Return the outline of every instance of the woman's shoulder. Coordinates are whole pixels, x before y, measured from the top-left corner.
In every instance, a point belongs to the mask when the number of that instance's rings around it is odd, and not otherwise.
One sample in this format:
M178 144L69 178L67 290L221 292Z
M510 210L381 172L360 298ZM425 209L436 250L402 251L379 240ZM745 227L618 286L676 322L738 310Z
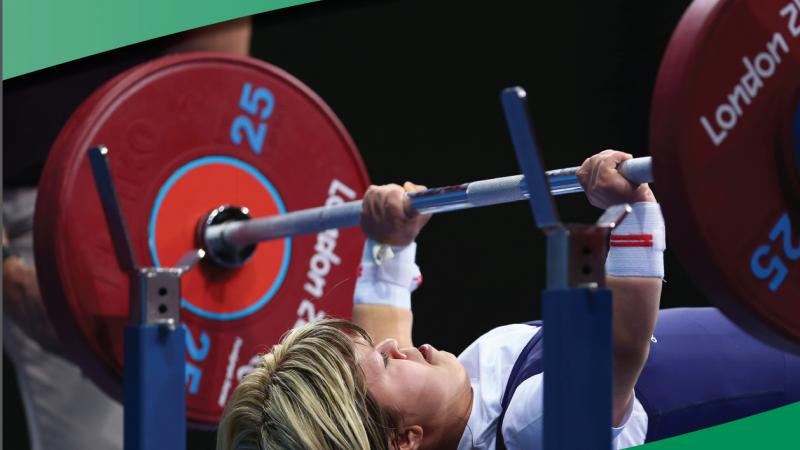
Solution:
M484 341L495 341L502 342L510 340L515 341L520 339L524 339L526 343L539 330L540 326L526 323L516 323L501 326L494 328L480 336L475 342Z
M487 363L487 357L494 364L500 364L505 365L512 364L524 347L536 333L540 327L522 323L523 324L513 324L497 327L483 334L462 352L459 358L464 363L473 360L479 360L483 363Z

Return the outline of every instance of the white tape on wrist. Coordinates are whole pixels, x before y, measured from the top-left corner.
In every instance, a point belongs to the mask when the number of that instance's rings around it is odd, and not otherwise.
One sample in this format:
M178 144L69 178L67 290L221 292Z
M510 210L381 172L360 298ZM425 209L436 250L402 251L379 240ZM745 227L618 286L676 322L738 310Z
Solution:
M653 202L641 202L632 204L632 211L611 233L609 244L609 251L606 261L606 275L625 277L647 277L664 278L664 270L663 253L666 247L665 232L665 226L659 203Z
M403 247L391 247L391 253L385 250L386 246L371 240L367 240L365 246L356 284L354 299L354 304L375 304L392 306L407 309L411 307L411 293L422 283L422 276L419 268L415 262L416 248L416 242Z

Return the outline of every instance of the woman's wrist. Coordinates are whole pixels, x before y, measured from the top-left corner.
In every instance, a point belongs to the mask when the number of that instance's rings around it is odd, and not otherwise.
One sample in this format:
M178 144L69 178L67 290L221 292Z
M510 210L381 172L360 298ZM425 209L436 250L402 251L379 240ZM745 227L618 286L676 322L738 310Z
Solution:
M422 280L421 272L415 262L416 246L413 242L406 246L394 246L389 248L391 256L386 258L387 248L372 240L366 240L361 263L359 267L354 298L354 304L375 304L393 306L405 309L410 309L410 293L418 287Z
M659 203L652 202L637 202L632 205L632 210L618 226L612 231L609 242L609 251L606 261L606 275L624 277L647 277L664 278L663 254L666 247L664 222Z

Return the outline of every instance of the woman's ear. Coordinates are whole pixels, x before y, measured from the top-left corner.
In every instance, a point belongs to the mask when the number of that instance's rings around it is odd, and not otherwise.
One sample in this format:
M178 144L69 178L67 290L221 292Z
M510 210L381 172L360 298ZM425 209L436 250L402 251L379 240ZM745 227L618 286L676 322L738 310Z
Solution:
M423 437L423 431L422 426L416 425L400 428L396 437L397 450L416 450L420 448Z

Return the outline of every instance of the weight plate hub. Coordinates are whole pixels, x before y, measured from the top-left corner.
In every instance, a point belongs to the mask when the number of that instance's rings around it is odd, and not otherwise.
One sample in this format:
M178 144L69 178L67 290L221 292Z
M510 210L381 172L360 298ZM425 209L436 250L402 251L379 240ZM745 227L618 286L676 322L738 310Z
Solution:
M800 0L695 1L684 15L669 44L659 72L652 105L650 146L653 154L656 188L667 218L672 244L686 266L719 307L751 332L780 345L800 341L800 187L796 169L798 129L797 109L800 104ZM766 329L777 331L778 338Z
M249 205L250 214L259 217L284 213L286 210L278 193L271 183L253 167L237 159L218 156L211 156L194 160L175 171L159 190L148 224L149 250L155 266L174 266L187 250L197 246L196 234L185 231L195 229L198 221L209 209L208 204L222 204L236 199L237 204ZM251 259L238 270L217 270L209 264L201 265L197 271L190 271L185 274L181 306L200 316L218 320L229 320L245 317L257 311L266 304L280 287L288 269L291 252L291 239L285 239L260 244ZM226 279L224 285L217 284L212 272L223 273ZM213 193L203 189L213 179ZM206 277L211 277L214 282L204 283ZM198 196L197 192L204 192L203 196Z
M347 132L327 106L304 85L277 68L252 59L216 54L201 53L168 57L139 66L113 79L83 103L64 127L51 152L41 181L35 223L36 261L47 306L72 355L99 384L118 397L123 357L122 329L128 322L129 281L119 268L86 156L87 148L106 144L115 184L139 265L173 266L186 251L196 248L195 231L199 220L220 205L241 205L253 218L353 200L370 184L360 156ZM266 351L287 329L325 314L350 318L354 277L364 240L358 229L349 229L259 244L250 260L238 269L227 270L205 262L184 275L182 283L182 320L187 328L187 412L190 423L214 425L228 397L257 354Z

